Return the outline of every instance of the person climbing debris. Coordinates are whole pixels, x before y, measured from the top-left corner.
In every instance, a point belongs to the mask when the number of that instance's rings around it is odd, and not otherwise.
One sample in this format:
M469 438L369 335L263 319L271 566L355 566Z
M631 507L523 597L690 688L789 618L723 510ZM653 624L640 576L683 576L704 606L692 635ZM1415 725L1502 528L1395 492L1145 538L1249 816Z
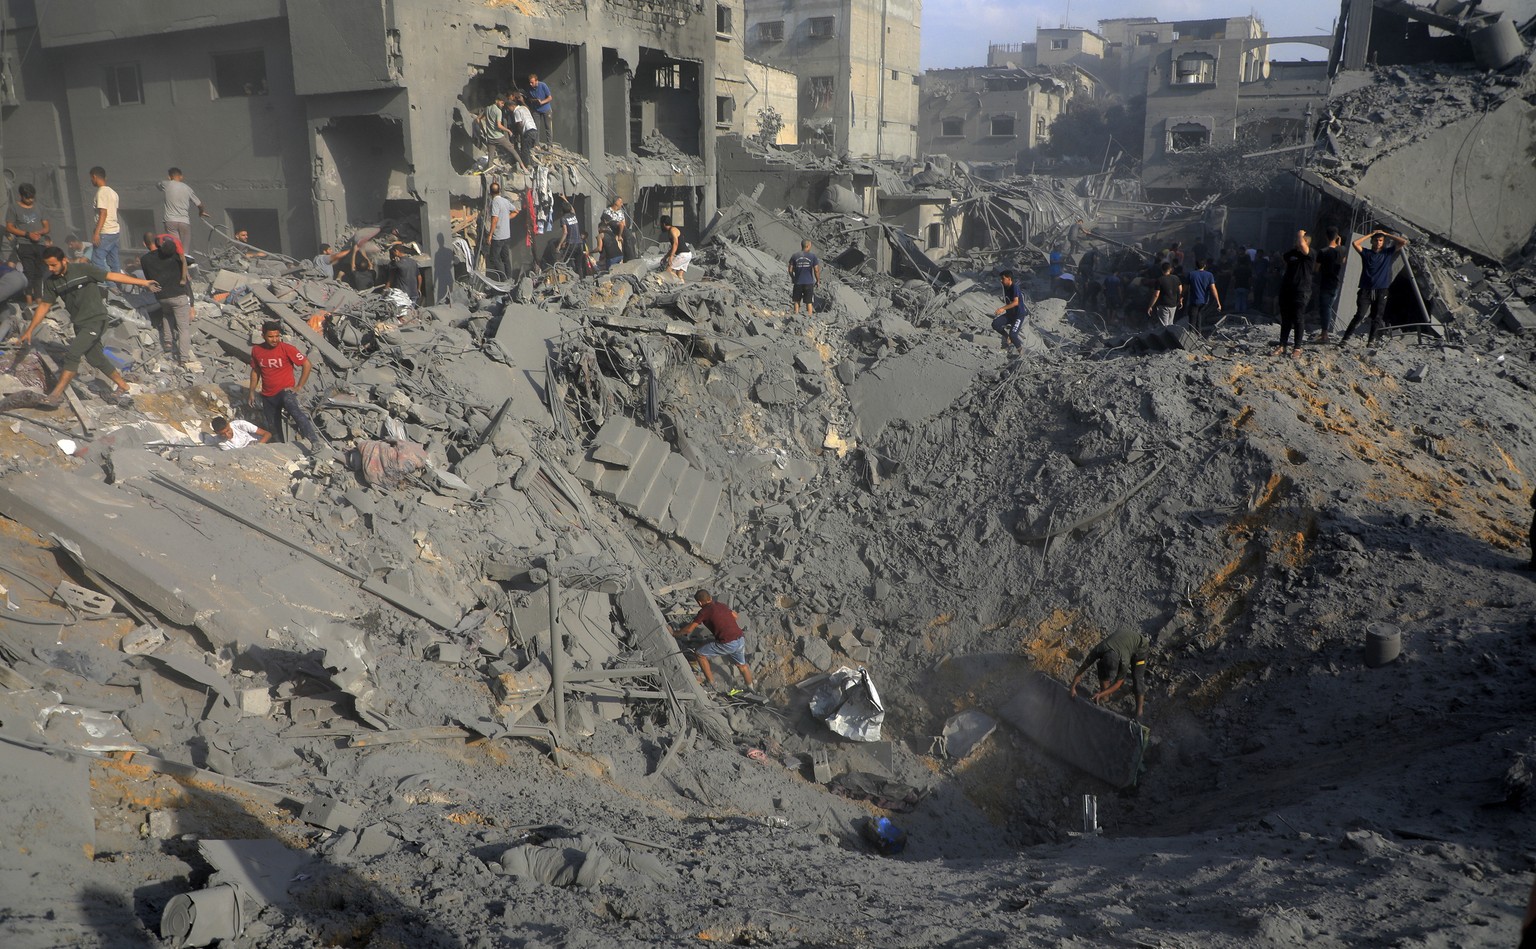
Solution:
M1022 338L1020 330L1029 309L1024 305L1013 271L1005 270L1000 275L1003 305L995 310L992 328L1001 334L1004 348L1012 356L1022 356Z
M700 589L694 595L700 608L694 619L680 630L673 630L673 636L680 639L685 638L702 625L713 634L714 640L697 648L692 661L702 670L705 683L713 688L714 678L709 656L727 657L737 666L747 687L753 688L753 678L746 659L745 638L736 613L725 604L715 600L707 590Z
M1135 718L1140 719L1144 711L1145 687L1144 672L1151 644L1146 635L1126 627L1108 636L1090 651L1078 668L1071 684L1070 692L1075 698L1080 683L1089 667L1097 663L1101 690L1090 696L1090 701L1099 704L1122 687L1129 673L1136 700Z

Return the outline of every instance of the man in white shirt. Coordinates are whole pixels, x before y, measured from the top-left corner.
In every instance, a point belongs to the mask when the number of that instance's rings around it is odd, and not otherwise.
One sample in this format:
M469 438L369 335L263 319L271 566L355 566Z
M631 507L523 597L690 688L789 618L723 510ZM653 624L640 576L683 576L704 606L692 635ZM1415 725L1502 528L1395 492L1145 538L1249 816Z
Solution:
M232 421L223 417L214 417L209 424L218 440L219 447L224 450L240 449L253 444L267 444L271 438L271 433L246 420L236 419Z
M539 138L539 131L532 113L522 95L518 93L512 93L510 99L514 104L512 111L514 132L518 140L518 147L523 165L532 168L532 151Z
M607 223L617 239L625 261L633 258L627 239L627 214L624 209L624 201L622 197L615 197L611 205L600 214L600 224Z
M182 254L190 254L192 247L192 229L190 223L191 207L195 205L200 217L208 218L206 208L190 186L184 183L181 169L173 167L167 171L168 178L157 185L164 194L162 217L165 230L176 235L180 241Z
M121 272L121 265L119 249L120 225L118 217L119 197L116 191L106 184L106 170L98 165L90 170L90 180L97 189L94 202L95 222L91 243L95 246L91 263L109 272Z

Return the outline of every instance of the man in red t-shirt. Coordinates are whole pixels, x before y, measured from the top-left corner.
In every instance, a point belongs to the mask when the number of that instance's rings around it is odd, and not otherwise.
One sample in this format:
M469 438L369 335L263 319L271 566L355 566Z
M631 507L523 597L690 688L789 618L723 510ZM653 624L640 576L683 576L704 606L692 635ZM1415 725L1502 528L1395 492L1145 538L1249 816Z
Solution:
M708 657L717 656L729 658L739 669L747 688L753 687L753 678L746 661L744 634L738 622L736 613L723 603L714 600L709 592L701 589L696 592L695 599L700 608L694 619L680 630L672 631L676 638L686 637L703 624L714 635L714 641L703 645L696 652L696 661L703 673L706 683L712 687L714 683L713 673Z
M273 434L275 441L284 441L282 417L284 410L290 416L304 439L313 447L319 447L319 437L310 419L298 402L297 389L302 388L310 373L310 364L295 347L282 341L282 324L277 321L268 321L262 325L263 341L252 348L252 366L249 384L248 405L255 407L258 395L261 399L266 420L265 428ZM296 383L294 372L295 366L302 370Z

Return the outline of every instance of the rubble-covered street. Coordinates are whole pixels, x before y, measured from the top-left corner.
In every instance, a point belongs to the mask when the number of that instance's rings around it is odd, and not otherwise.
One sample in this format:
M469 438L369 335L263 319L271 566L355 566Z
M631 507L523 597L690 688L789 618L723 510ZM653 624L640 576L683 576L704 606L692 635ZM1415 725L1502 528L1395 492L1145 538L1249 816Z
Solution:
M1536 288L1528 162L1497 181L1452 154L1460 196L1442 200L1406 174L1464 135L1469 109L1496 150L1527 134L1535 93L1527 55L1502 71L1467 62L1360 67L1335 83L1311 157L1286 178L1351 240L1381 225L1410 237L1380 338L1278 351L1271 308L1227 306L1203 327L1155 323L1148 258L1186 234L1219 245L1216 202L1154 203L1127 174L979 176L963 161L892 163L723 143L719 212L687 230L693 260L679 279L656 232L595 275L563 262L488 274L477 236L493 206L457 201L447 261L380 220L348 233L375 261L399 250L439 278L418 306L392 288L353 289L320 266L197 223L190 363L163 352L154 295L113 283L104 346L133 395L86 367L57 407L40 404L75 333L61 306L23 343L28 308L7 307L0 363L0 797L0 943L8 948L652 946L1515 946L1536 866L1535 572ZM297 396L318 434L233 446L214 418L264 425L251 354L273 322L307 362ZM1067 688L1101 639L1123 629L1148 637L1145 714L1125 688L1096 704ZM532 174L491 153L475 171L520 195L592 178L581 155L545 145ZM738 614L752 678L718 652L707 683L688 659L710 629L675 639L709 599ZM994 325L1001 271L1016 273L1028 311L1017 353ZM787 264L807 240L820 258L812 313L795 312ZM698 161L657 139L634 173L694 178ZM922 206L968 237L943 253L917 234ZM1127 272L1126 300L1112 305L1085 257ZM1338 315L1354 316L1355 259ZM866 189L902 212L866 214Z

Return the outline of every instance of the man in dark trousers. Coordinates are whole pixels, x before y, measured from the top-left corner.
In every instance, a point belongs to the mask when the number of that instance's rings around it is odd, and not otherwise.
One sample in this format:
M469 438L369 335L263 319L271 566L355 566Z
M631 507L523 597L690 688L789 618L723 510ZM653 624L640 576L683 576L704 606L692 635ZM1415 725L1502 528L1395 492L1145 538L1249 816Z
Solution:
M1135 718L1139 719L1143 715L1145 692L1144 671L1150 651L1151 641L1143 634L1129 628L1122 628L1099 643L1085 658L1077 670L1071 685L1071 693L1075 698L1079 684L1089 667L1097 663L1101 689L1089 698L1097 705L1121 688L1127 675L1131 676L1136 702Z
M30 323L20 335L18 343L23 346L30 344L32 335L54 305L62 300L74 326L74 340L60 362L60 374L54 388L45 398L45 407L57 407L68 385L76 375L82 359L111 379L117 388L117 405L130 408L132 400L128 384L121 372L107 357L103 349L102 336L108 327L109 319L101 284L107 281L146 288L153 292L161 291L161 286L153 280L136 278L91 264L69 262L62 248L50 247L44 251L43 260L49 274L43 285L42 302L36 307Z
M527 78L527 84L523 92L525 99L539 126L546 144L554 145L552 129L552 93L548 85L541 81L537 74L530 74Z
M812 241L803 239L800 252L791 256L788 262L788 273L792 281L792 299L795 315L799 315L802 301L807 309L807 315L814 315L814 294L820 279L819 259L812 251Z
M728 657L738 668L747 687L753 688L753 678L746 660L744 633L740 627L736 613L725 604L715 600L707 590L699 589L694 596L700 608L694 619L680 630L673 631L674 637L681 638L689 635L701 625L710 630L715 639L697 649L696 662L702 671L707 684L713 688L714 678L708 656Z
M299 404L297 392L309 378L311 366L300 351L282 340L282 324L276 320L265 322L262 327L263 341L252 348L252 367L249 382L248 405L255 407L259 395L263 406L267 429L273 433L277 441L283 441L282 415L286 411L310 445L316 447L320 445L319 437L308 415ZM297 366L302 372L295 382L294 370Z
M1362 270L1357 297L1357 311L1339 341L1340 346L1344 345L1364 317L1369 313L1367 345L1372 347L1384 327L1384 314L1398 252L1408 244L1408 239L1377 229L1354 240L1351 245L1361 256ZM1392 247L1386 246L1390 240Z
M1020 330L1028 311L1022 301L1020 290L1016 283L1013 271L1005 270L1000 275L1003 300L1003 305L995 310L992 328L1001 334L1005 351L1012 357L1022 356L1022 338Z
M1198 332L1202 332L1207 313L1220 314L1221 300L1215 281L1215 277L1209 270L1209 259L1199 259L1197 269L1189 273L1187 279L1190 297L1189 313L1191 326Z
M1315 305L1320 327L1318 342L1331 342L1338 306L1341 285L1347 256L1342 248L1343 241L1337 227L1329 226L1325 231L1325 246L1317 250L1317 283L1315 295Z
M174 242L172 234L159 235L147 231L142 238L147 252L140 259L140 265L145 277L159 284L161 288L155 295L159 303L158 326L162 350L167 357L173 354L182 367L195 372L203 369L193 355L190 342L192 306L191 291L186 260Z
M1280 343L1273 353L1279 355L1284 353L1289 335L1294 334L1294 344L1289 353L1293 358L1301 356L1304 325L1304 312L1312 284L1315 261L1308 233L1304 230L1298 230L1295 244L1283 254L1284 269L1277 297L1280 314Z

